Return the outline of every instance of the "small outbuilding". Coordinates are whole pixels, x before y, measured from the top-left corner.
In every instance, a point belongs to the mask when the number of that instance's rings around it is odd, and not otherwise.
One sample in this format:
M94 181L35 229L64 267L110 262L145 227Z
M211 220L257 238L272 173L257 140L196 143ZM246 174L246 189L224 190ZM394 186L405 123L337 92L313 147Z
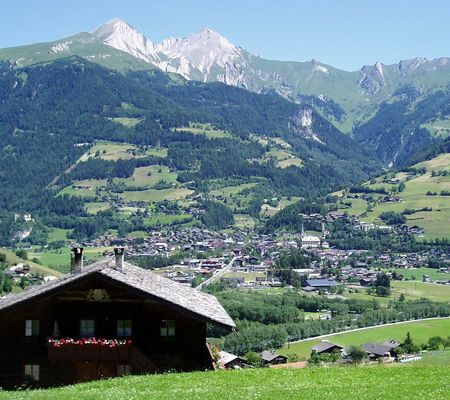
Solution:
M331 353L334 351L342 351L343 347L334 343L330 342L326 340L323 340L318 344L312 347L312 351L316 352L318 354Z
M260 354L261 358L261 359L265 366L266 365L272 365L283 364L287 363L287 357L282 355L280 355L272 351L264 351Z

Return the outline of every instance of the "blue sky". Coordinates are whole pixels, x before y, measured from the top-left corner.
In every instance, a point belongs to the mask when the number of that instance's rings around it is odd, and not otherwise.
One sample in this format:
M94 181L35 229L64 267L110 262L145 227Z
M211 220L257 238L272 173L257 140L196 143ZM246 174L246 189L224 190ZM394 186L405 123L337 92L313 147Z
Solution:
M313 58L342 69L351 70L359 69L363 64L372 64L377 60L388 64L404 59L419 56L430 58L450 55L450 0L421 1L417 0L327 0L258 0L177 0L102 0L53 0L32 0L12 1L0 0L0 48L54 40L82 31L90 31L115 16L124 19L156 43L169 36L175 37L183 36L207 26L223 35L233 43L241 46L254 53L270 59L305 61Z

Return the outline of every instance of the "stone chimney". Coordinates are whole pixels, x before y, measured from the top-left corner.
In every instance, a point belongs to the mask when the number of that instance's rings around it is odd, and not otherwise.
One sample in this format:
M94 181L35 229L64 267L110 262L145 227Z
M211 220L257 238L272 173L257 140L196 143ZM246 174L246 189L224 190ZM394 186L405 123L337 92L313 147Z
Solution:
M114 268L119 271L121 272L123 271L124 255L125 249L122 247L116 247L115 249L114 247L115 260L115 264Z
M73 273L78 273L82 271L83 269L83 248L81 247L75 247L71 249L73 254L71 257L71 265L70 272Z

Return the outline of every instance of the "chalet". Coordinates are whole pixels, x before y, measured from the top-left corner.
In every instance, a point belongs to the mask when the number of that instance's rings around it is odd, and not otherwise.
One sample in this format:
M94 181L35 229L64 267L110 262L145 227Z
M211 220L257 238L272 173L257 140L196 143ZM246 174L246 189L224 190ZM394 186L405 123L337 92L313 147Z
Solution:
M218 361L219 364L221 368L228 369L238 369L249 366L246 361L246 360L240 357L230 353L224 351L220 351L220 357Z
M272 351L264 351L260 354L261 358L261 362L262 361L264 365L270 365L283 364L287 363L287 357L282 355L280 355Z
M386 360L391 358L391 354L390 352L393 348L389 345L381 344L369 343L365 343L362 347L365 352L366 350L366 352L371 360L386 359Z
M187 371L213 369L212 356L206 344L206 334L207 324L212 324L231 330L235 324L214 296L206 294L125 262L123 249L115 248L115 257L109 257L83 268L82 248L75 248L71 265L71 273L55 280L0 299L0 387L9 388L25 385L46 387L130 374L154 373L170 370Z
M318 354L331 353L335 351L342 351L343 347L339 345L333 343L326 340L323 340L318 344L312 347L312 351L316 352Z

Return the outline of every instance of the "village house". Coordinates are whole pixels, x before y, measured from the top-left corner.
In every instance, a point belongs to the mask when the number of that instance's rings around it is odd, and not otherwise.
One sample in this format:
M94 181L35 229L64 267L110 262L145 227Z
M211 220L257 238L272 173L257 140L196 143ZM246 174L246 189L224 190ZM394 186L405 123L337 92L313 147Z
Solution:
M263 351L260 355L262 363L267 366L272 365L283 364L287 363L288 358L286 356L280 355L272 351Z
M312 347L312 351L316 352L318 354L331 353L335 351L339 351L339 352L343 350L343 347L339 345L333 343L326 340L322 340L320 343Z
M114 257L106 258L87 267L83 266L82 248L76 248L72 259L71 273L55 280L0 299L0 387L10 388L26 385L47 387L122 375L161 372L171 370L183 371L213 369L213 359L206 342L207 323L232 330L235 324L214 296L206 294L125 262L123 249L116 247Z

